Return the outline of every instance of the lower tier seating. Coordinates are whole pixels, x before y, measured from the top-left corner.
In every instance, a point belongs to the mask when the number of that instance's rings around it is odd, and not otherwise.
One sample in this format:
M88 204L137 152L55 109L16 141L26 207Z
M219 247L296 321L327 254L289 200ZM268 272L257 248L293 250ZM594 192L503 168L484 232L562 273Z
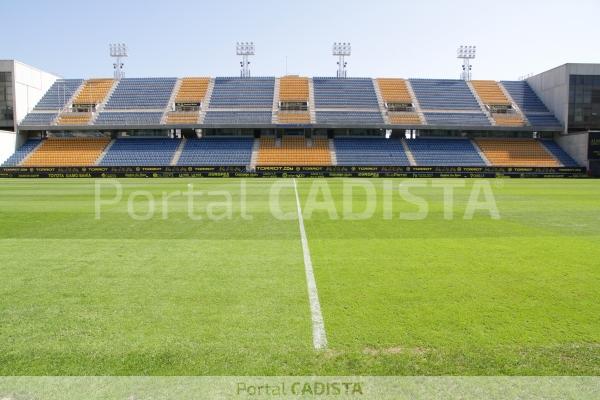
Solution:
M102 166L169 166L177 149L181 142L178 140L166 138L125 138L116 140L107 152L100 164Z
M23 162L22 166L35 166L39 167L48 166L93 166L97 161L110 141L108 138L50 138L45 140L29 158Z
M454 139L432 138L420 138L412 140L407 140L408 146L418 166L486 166L485 162L482 158L470 139L464 139L460 138Z
M578 163L564 150L554 141L550 139L544 139L540 142L566 167L579 167Z
M21 162L40 144L41 140L39 139L28 139L25 144L23 144L20 148L16 150L14 154L9 157L1 166L4 167L12 167L20 165Z
M278 147L275 138L261 138L257 165L266 166L324 166L331 165L331 155L328 140L323 138L313 138L311 147L304 137L287 136L282 138L280 147Z
M409 166L410 162L405 152L401 141L397 139L340 137L334 140L334 144L336 155L338 165L347 166Z
M242 138L217 138L187 139L177 165L184 166L245 166L250 164L251 162L254 139L250 137Z
M559 163L543 145L539 141L532 139L492 139L483 138L476 139L476 143L493 166L532 167L560 167Z

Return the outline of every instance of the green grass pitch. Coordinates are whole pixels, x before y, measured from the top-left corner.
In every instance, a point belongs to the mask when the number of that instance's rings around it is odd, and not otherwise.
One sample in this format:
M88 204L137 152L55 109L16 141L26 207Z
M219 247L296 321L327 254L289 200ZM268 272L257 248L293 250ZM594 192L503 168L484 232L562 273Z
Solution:
M416 206L393 195L393 220L383 218L384 180L371 180L379 198L374 216L365 220L331 220L326 210L317 210L304 220L328 342L326 351L313 350L311 318L298 220L277 220L269 210L269 192L274 180L246 180L246 211L253 220L242 219L240 205L243 194L238 179L164 179L156 180L123 180L125 200L133 191L144 190L159 198L163 192L184 191L190 182L197 190L224 191L233 196L232 218L192 220L187 215L187 202L180 197L169 200L165 219L159 207L151 220L130 219L126 200L102 208L101 219L95 219L95 180L4 180L0 182L0 375L561 375L600 375L600 180L489 180L501 217L493 220L487 212L478 212L471 221L462 218L474 180L455 190L454 220L444 219L442 191L429 180L421 181L426 187L410 189L429 203L429 215L423 220L398 219L396 213L414 211ZM293 187L284 187L279 196L281 211L294 213L297 207ZM326 180L338 211L342 210L343 180ZM314 180L297 180L301 203L305 203ZM149 209L146 199L138 197L131 207L141 215ZM200 216L211 199L202 197L195 205ZM116 192L106 187L102 199L110 199ZM361 197L357 194L354 207L362 209Z

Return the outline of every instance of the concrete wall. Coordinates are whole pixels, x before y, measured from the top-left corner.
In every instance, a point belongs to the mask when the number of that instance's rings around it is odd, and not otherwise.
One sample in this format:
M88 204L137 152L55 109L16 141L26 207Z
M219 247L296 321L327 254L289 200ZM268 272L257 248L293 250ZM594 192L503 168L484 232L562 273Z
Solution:
M526 80L532 88L548 108L565 127L565 133L567 132L568 118L569 94L569 77L567 71L567 64L566 64L543 73L529 78Z
M557 135L555 138L556 142L581 166L589 168L588 157L588 138L589 136L587 132L583 132L566 135Z
M16 140L17 136L14 132L0 131L0 165L13 154L16 147Z
M46 72L15 60L0 60L0 71L13 73L13 104L15 125L14 130L16 131L17 126L21 121L34 107L54 82L59 78L57 75Z

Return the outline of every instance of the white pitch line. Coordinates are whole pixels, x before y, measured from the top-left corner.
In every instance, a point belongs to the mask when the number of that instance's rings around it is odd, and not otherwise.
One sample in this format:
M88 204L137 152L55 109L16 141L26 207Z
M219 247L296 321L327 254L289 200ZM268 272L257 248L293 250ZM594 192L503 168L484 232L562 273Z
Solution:
M313 271L313 267L307 238L305 230L301 207L297 187L296 179L293 180L297 207L299 226L303 251L306 278L311 315L313 336L313 345L316 350L324 350L327 346L327 340L325 328L319 300L316 282Z

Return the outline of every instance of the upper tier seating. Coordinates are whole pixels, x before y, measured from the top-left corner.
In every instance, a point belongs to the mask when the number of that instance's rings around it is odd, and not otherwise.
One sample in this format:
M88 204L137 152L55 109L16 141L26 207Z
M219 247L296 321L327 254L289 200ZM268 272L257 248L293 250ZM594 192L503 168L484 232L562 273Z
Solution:
M280 83L279 102L308 102L309 98L309 82L308 78L295 76L287 76L280 78Z
M77 113L67 112L60 115L57 125L78 125L80 126L87 125L92 118L93 114L91 113Z
M579 167L578 163L565 151L554 141L550 139L542 139L541 142L559 161L561 163L566 167Z
M125 138L116 140L107 152L100 164L102 166L169 166L178 147L181 142L180 140L164 138Z
M326 124L346 124L361 125L384 124L383 118L380 112L364 112L342 111L316 111L316 119L317 123Z
M532 139L494 139L483 138L476 139L476 143L493 166L522 167L559 167L560 165L547 149L543 147L539 141Z
M412 104L413 100L408 89L407 84L405 79L383 78L378 78L377 81L381 95L385 103L397 103Z
M435 138L419 138L412 140L407 140L408 146L418 166L486 166L485 162L481 157L470 139L456 138L449 139Z
M2 165L2 167L11 167L18 166L36 147L40 144L41 140L39 139L28 139L25 144L24 144L11 155Z
M82 89L73 101L74 105L84 104L87 105L96 105L102 103L106 98L106 97L113 86L115 81L112 79L90 79L84 83L84 85Z
M277 116L279 124L311 124L311 119L309 112L284 112L280 111Z
M50 166L93 166L97 161L110 141L108 138L49 138L44 141L30 157L22 163L25 166L39 167Z
M75 93L84 81L81 79L60 79L54 82L54 83L34 108L34 110L59 110L65 107Z
M337 165L348 166L409 166L410 162L399 139L340 137L334 139L334 145L336 153Z
M428 124L442 126L460 126L483 127L492 126L485 114L481 113L432 113L423 113Z
M478 96L479 96L482 102L487 105L499 105L510 106L511 102L506 96L496 81L486 80L472 80L471 83Z
M197 124L199 119L199 112L195 111L190 112L169 112L167 115L167 124Z
M95 125L159 125L161 121L163 113L161 112L101 112L95 122Z
M177 81L177 78L123 78L118 84L105 107L106 110L124 109L166 109Z
M254 112L250 111L246 112L230 111L209 111L206 115L204 122L206 124L229 124L233 125L254 124L271 124L272 118L272 111L258 111Z
M210 108L272 108L273 102L275 82L275 78L267 78L263 77L251 78L219 77L215 79L215 83L210 104Z
M199 78L189 77L187 78L183 78L178 92L176 96L175 103L200 103L203 101L210 83L210 78Z
M313 78L314 95L316 108L350 108L373 109L378 109L379 105L372 79L366 78Z
M276 142L274 138L261 138L257 165L266 166L324 166L331 165L331 156L328 139L320 138L314 138L312 147L308 147L305 137L284 136L281 140L281 147L276 147Z
M424 79L411 79L410 83L417 98L421 109L426 110L481 110L480 106L465 81L461 80L446 80Z
M200 139L187 139L177 165L184 166L245 166L250 164L251 162L254 139L250 137L231 138L213 137L208 137Z
M502 81L501 83L524 114L525 113L528 117L528 113L533 112L549 112L546 107L526 81Z
M421 125L421 121L418 114L413 112L407 112L409 113L401 112L388 112L388 118L391 124L402 125Z
M55 113L37 113L33 112L26 115L26 116L22 121L20 125L23 126L50 126L59 114Z

